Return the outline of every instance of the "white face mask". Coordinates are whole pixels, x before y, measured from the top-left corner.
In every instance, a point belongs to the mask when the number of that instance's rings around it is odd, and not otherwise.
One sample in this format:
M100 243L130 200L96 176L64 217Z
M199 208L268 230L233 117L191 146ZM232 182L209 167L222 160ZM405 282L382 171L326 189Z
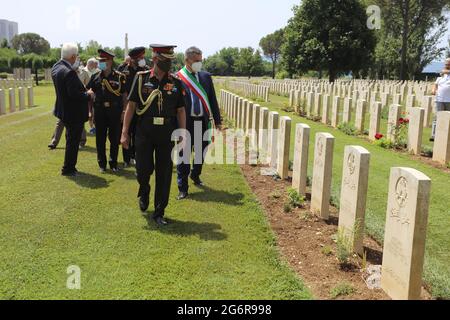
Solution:
M72 66L73 70L77 70L80 66L80 58L77 58L73 65Z
M202 62L196 62L192 64L192 70L196 73L200 72L202 69Z
M144 59L142 59L138 61L138 66L142 68L146 66L146 60Z

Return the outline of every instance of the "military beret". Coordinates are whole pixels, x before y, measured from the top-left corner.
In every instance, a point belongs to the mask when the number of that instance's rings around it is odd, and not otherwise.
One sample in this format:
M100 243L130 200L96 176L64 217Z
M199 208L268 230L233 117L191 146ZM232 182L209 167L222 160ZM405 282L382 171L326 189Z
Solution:
M115 55L102 49L99 49L98 51L99 57L96 59L101 60L109 60L114 59Z
M140 56L144 55L146 50L145 47L136 47L129 51L129 54L130 58L135 59L139 58Z

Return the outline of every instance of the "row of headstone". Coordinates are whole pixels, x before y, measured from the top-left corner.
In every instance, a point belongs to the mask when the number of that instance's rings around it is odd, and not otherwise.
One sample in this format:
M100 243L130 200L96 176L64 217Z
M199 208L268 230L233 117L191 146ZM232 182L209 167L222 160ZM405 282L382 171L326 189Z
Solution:
M322 122L336 128L342 123L350 123L353 111L351 107L352 102L352 98L346 97L343 102L340 96L334 96L330 106L330 95L323 95L319 93L304 95L296 93L290 97L299 95L299 101L304 101L305 108L304 112L308 115L312 115L321 116ZM409 121L407 147L409 153L416 155L420 155L422 151L423 133L423 127L429 125L432 112L432 101L431 97L425 97L423 105L427 108L415 107L408 107L407 112ZM359 100L356 105L354 127L361 132L365 132L365 119L368 114L370 118L368 132L368 138L373 141L376 140L376 135L380 132L382 107L382 103L378 101L373 101L369 106L367 101L363 100ZM436 136L433 151L433 160L446 166L450 161L450 117L448 111L436 113L437 123ZM386 138L392 141L396 139L395 131L399 123L401 116L401 105L397 104L388 105L389 111Z
M290 143L291 121L290 117L279 117L279 113L269 111L269 109L261 106L230 92L225 90L221 90L221 105L224 113L228 115L234 126L238 129L243 131L245 136L249 138L250 146L257 159L251 159L251 162L255 163L259 162L264 164L268 164L283 179L287 178L289 173L289 149Z
M27 68L14 68L13 71L13 78L17 80L22 79L28 79L32 78L32 74L31 69Z
M26 107L30 107L34 106L34 94L33 87L26 87L27 93L27 102L25 99L25 87L18 87L18 106L16 99L16 91L13 87L7 90L0 89L0 116L8 113L12 113L16 112L17 108L21 111L25 109ZM8 104L6 103L8 99ZM6 107L9 106L9 109Z
M333 83L323 80L304 79L302 80L266 80L261 82L261 84L269 87L272 93L282 95L289 95L292 90L311 92L318 93L341 96L341 97L348 96L353 98L353 102L359 99L370 101L377 99L381 100L384 107L387 96L391 99L398 96L398 101L393 103L400 103L406 106L415 106L419 105L427 93L431 91L432 83L428 82L414 81L403 82L399 81L371 80L337 80Z
M244 97L251 97L255 99L260 99L265 102L269 102L269 87L255 84L244 81L231 81L223 79L215 79L215 82L219 84L225 88L233 91L241 93Z
M387 93L383 93L379 96L374 94L369 97L367 94L359 94L355 92L351 95L340 96L337 92L326 93L310 92L299 90L291 90L290 95L290 104L298 113L302 109L308 109L303 111L309 115L312 111L321 117L320 111L323 107L328 115L323 117L323 122L329 121L329 110L330 108L340 108L344 102L344 115L343 122L348 122L351 117L351 111L358 111L358 107L362 107L364 114L376 103L380 103L381 109L387 108L392 104L400 105L401 100L399 95L392 97ZM425 109L424 117L422 122L424 127L431 127L433 112L433 96L423 96L419 103L414 96L408 96L405 108L408 114L415 106ZM336 123L335 118L339 113L334 113L331 122ZM361 101L365 101L365 105L360 106L357 104ZM312 95L312 100L308 99L308 95Z
M421 172L408 168L392 168L390 177L382 268L382 288L394 299L419 299L421 294L422 280L431 180ZM365 223L366 203L368 188L370 161L370 152L361 146L346 146L344 155L339 218L339 229L349 241L353 251L361 255L365 251L363 246ZM322 132L316 134L315 141L312 184L311 193L311 212L328 221L330 214L330 205L334 147L335 138L329 133ZM310 136L310 127L305 124L296 124L292 186L302 195L306 195ZM277 159L270 159L269 164L276 167L281 178L286 179L289 175L289 159L291 128L291 119L283 116L277 124L273 123L278 117L277 113L269 112L269 127L273 130L279 125L277 142L278 146ZM237 124L238 128L242 128L241 114L242 106L248 106L243 98L222 89L221 94L221 107ZM269 130L268 138L272 141L267 148L269 154L273 157L273 138ZM263 131L266 125L252 127ZM253 120L258 118L255 111ZM255 110L261 108L257 104Z
M0 88L3 89L16 88L20 87L24 87L33 86L33 82L31 78L26 78L28 79L0 79Z

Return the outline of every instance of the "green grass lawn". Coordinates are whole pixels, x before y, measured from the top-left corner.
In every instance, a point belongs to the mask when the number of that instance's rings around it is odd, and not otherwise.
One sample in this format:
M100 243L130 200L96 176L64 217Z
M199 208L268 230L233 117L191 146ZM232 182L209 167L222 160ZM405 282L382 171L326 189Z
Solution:
M391 167L410 167L418 170L429 176L432 180L432 188L430 204L430 213L426 247L425 280L431 285L434 296L450 298L450 194L449 190L450 180L449 174L418 161L412 159L409 155L397 153L374 145L361 138L346 135L338 130L320 123L311 121L291 113L281 110L288 106L289 100L288 98L271 94L269 103L257 102L261 105L279 113L283 116L288 116L292 118L291 149L290 159L293 160L295 137L295 127L297 123L305 123L311 127L311 136L309 158L310 158L309 175L312 177L315 135L319 132L329 132L336 137L333 167L332 194L335 202L340 200L340 192L344 151L346 145L356 145L363 146L371 152L371 162L366 217L366 226L369 234L381 242L383 241L387 202L388 184Z
M0 230L2 244L0 254L0 299L285 299L311 299L311 294L279 255L274 236L260 207L245 181L238 166L208 166L205 170L204 179L208 186L204 191L193 187L191 200L183 202L175 202L176 191L175 177L167 216L174 224L161 230L140 217L136 199L137 187L133 170L126 170L117 175L101 175L98 171L93 137L88 138L88 147L80 153L78 167L83 174L74 180L59 175L65 150L48 151L47 146L56 120L51 114L54 96L52 86L35 88L35 102L40 106L20 113L0 117L0 195ZM81 267L81 290L66 289L67 268L72 265Z

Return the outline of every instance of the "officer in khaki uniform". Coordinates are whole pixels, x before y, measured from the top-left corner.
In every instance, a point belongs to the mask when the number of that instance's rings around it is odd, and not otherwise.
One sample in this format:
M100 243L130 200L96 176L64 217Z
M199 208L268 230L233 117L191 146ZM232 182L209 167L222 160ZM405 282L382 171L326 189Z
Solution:
M96 143L98 164L102 173L106 172L107 163L106 152L106 139L109 138L110 144L110 154L109 163L110 167L113 172L118 172L118 154L120 142L121 121L126 103L126 77L112 68L114 55L101 49L99 51L99 64L100 72L92 76L87 88L93 90L96 96L93 105L96 130Z
M154 69L137 73L131 92L123 126L121 143L124 147L128 149L130 139L129 134L129 127L135 113L137 115L136 136L136 166L138 181L140 186L138 195L140 208L143 213L149 208L150 180L151 175L155 172L156 176L155 197L154 203L155 209L153 218L158 225L168 225L164 217L169 198L172 178L173 163L171 158L174 145L172 134L177 128L186 129L186 115L184 105L184 92L181 82L177 76L171 73L172 61L175 57L174 50L175 46L161 45L152 45Z

